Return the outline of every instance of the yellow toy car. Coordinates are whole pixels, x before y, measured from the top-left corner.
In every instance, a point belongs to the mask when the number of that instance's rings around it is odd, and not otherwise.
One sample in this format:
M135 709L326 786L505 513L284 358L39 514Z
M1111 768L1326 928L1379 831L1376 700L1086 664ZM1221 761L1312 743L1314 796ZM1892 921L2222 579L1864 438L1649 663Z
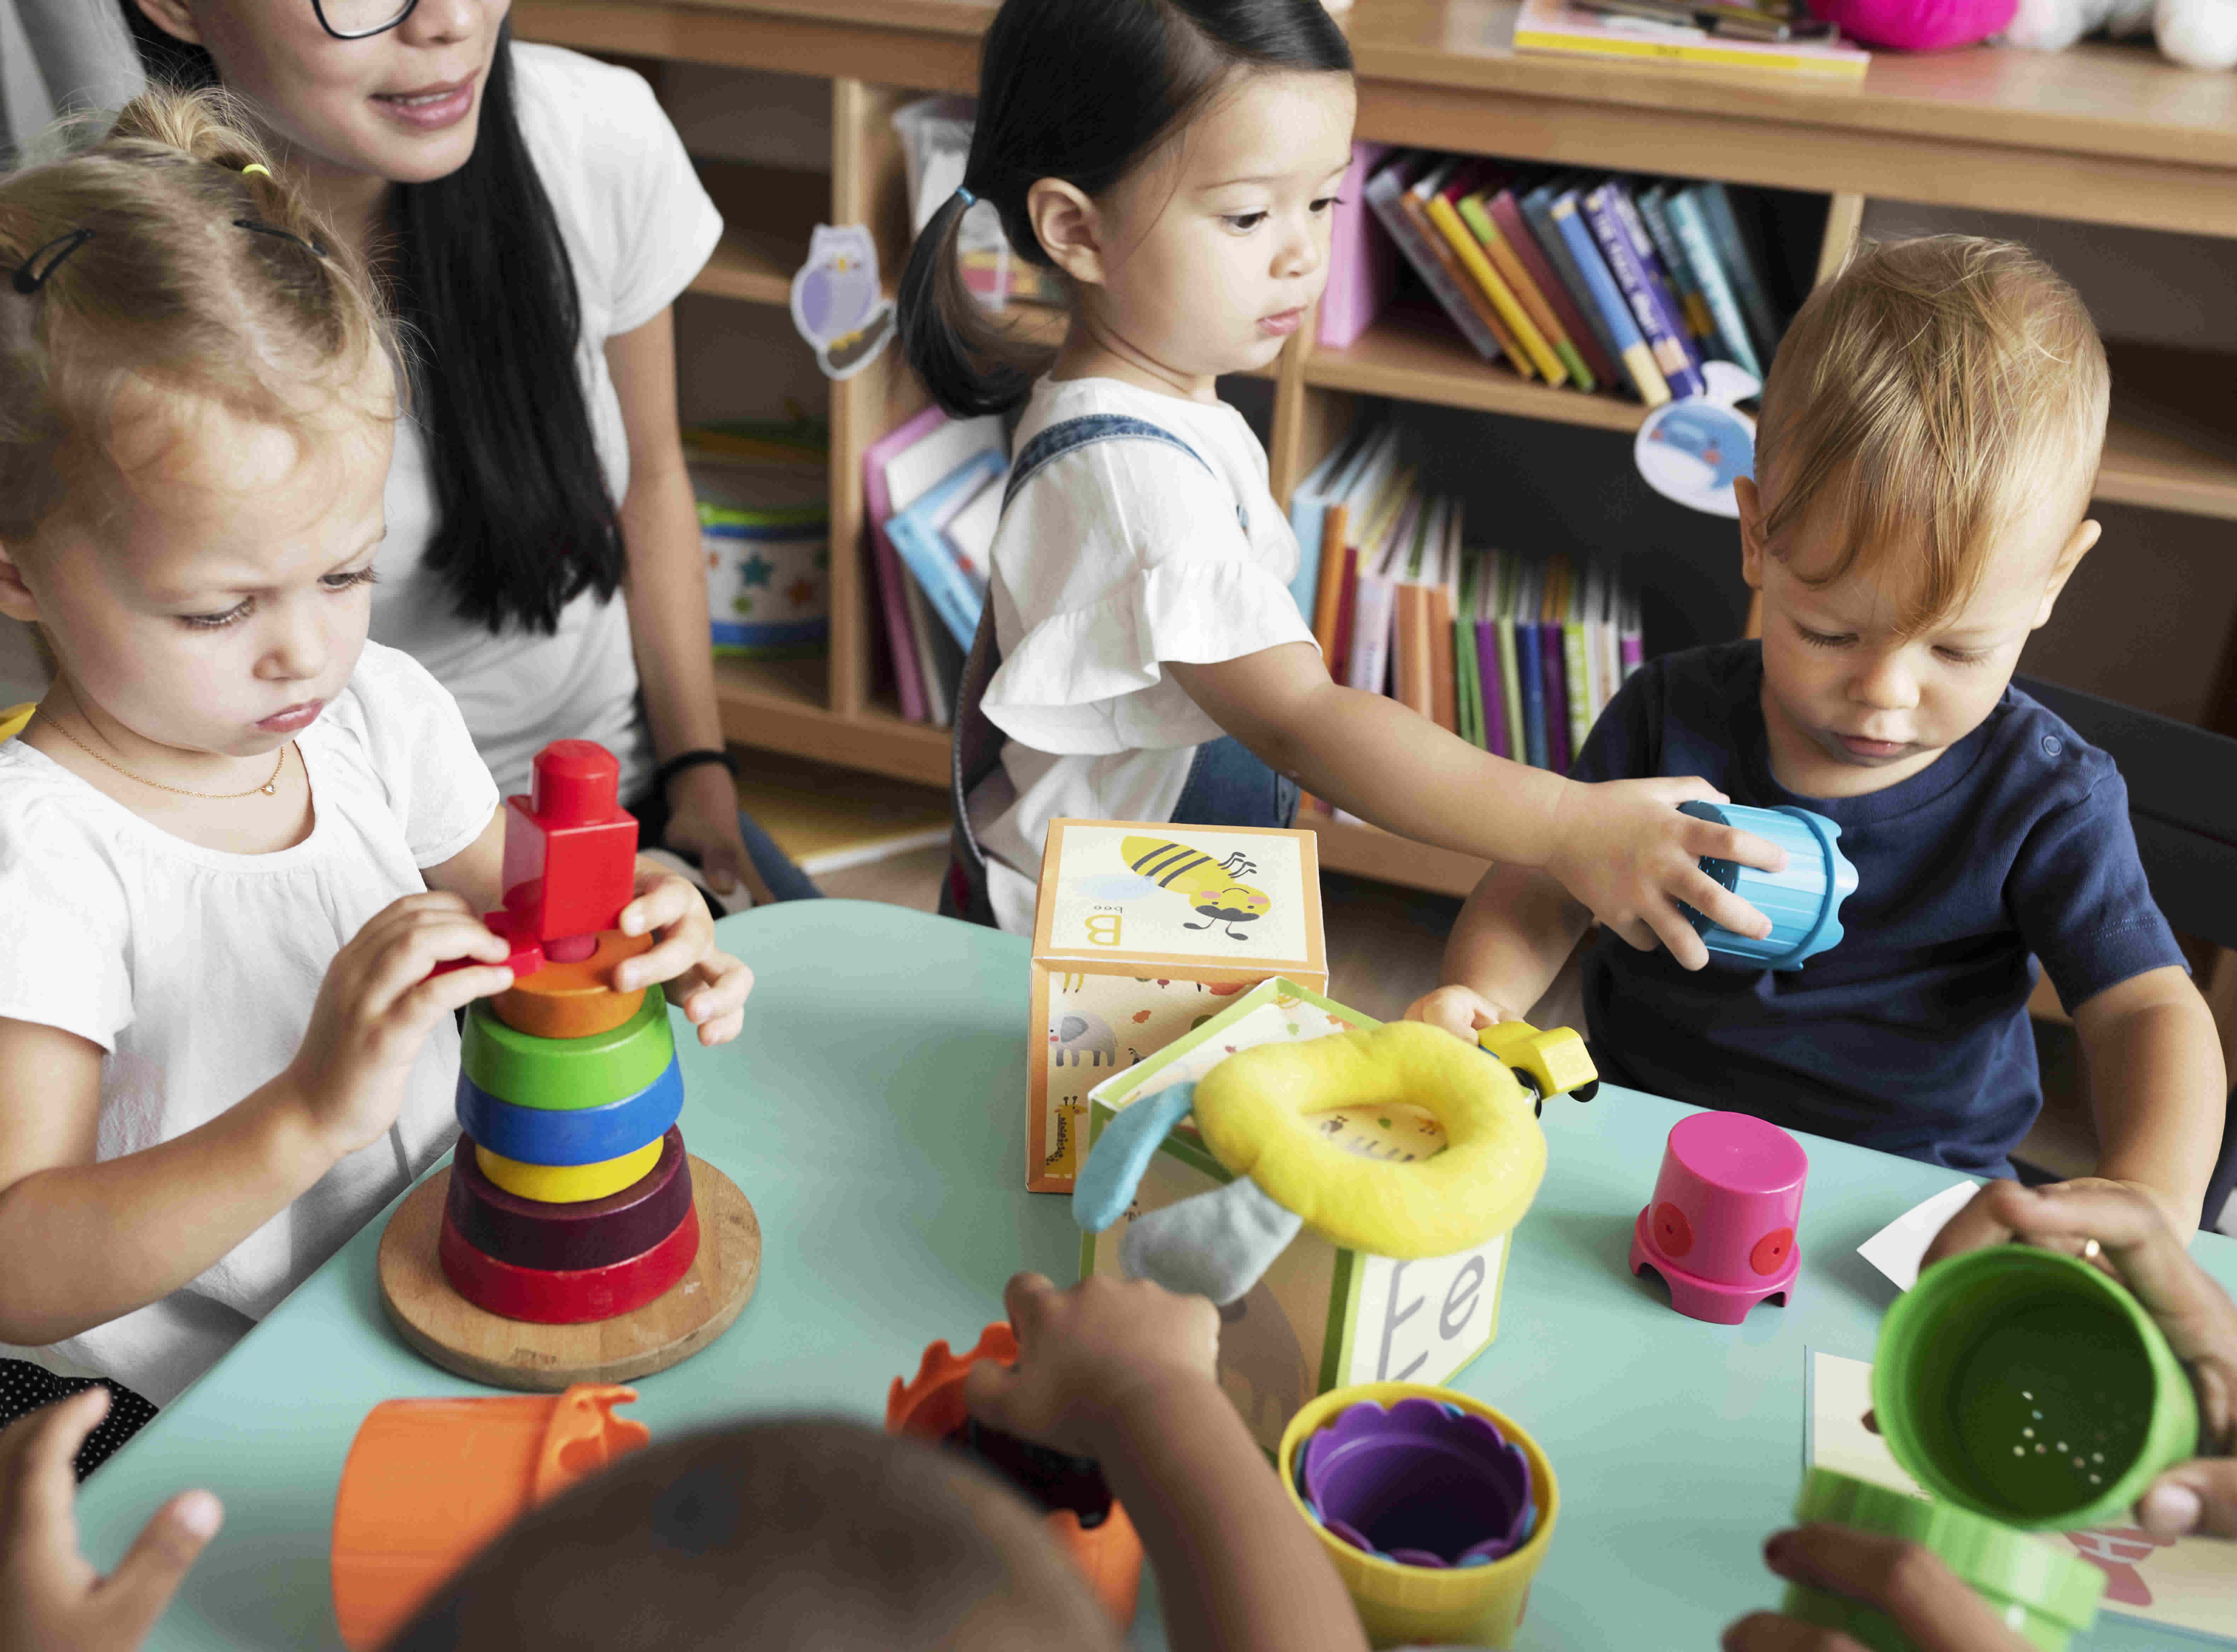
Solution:
M1525 1021L1514 1020L1483 1029L1478 1034L1479 1046L1501 1062L1532 1094L1534 1111L1541 1116L1544 1100L1567 1093L1580 1102L1589 1102L1598 1091L1598 1073L1580 1034L1564 1026L1541 1031Z

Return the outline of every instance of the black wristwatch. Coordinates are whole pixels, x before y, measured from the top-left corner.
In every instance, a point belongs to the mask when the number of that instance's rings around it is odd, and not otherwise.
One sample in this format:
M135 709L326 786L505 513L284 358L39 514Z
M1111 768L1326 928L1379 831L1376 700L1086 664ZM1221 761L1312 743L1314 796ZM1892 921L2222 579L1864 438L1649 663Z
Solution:
M703 748L681 753L658 766L654 777L654 792L664 800L669 785L678 775L692 768L709 764L719 764L727 769L735 780L738 773L738 762L727 750Z

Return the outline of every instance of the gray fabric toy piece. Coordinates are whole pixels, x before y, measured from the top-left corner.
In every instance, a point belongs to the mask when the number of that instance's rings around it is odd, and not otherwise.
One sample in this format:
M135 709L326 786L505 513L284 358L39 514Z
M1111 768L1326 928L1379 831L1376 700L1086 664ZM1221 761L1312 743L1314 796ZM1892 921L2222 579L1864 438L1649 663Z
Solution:
M1301 1229L1301 1218L1276 1202L1248 1177L1238 1177L1221 1189L1191 1197L1135 1219L1121 1241L1120 1260L1129 1277L1146 1278L1178 1293L1204 1295L1223 1306L1244 1296Z

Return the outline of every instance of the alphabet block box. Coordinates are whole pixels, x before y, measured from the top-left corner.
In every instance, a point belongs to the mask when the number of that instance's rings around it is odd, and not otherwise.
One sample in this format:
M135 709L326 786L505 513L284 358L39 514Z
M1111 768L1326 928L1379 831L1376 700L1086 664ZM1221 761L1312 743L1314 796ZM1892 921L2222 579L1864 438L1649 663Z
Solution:
M1027 1188L1037 1192L1069 1192L1077 1170L1091 1088L1153 1055L1225 1008L1237 994L1277 975L1323 990L1327 978L1315 835L1308 831L1060 819L1050 823L1038 896L1029 1024Z
M1249 1293L1222 1309L1218 1379L1264 1448L1274 1452L1289 1420L1310 1398L1342 1385L1389 1379L1441 1385L1468 1364L1495 1339L1509 1235L1441 1259L1400 1260L1341 1247L1308 1228L1300 1233ZM1378 1024L1374 1019L1330 1001L1292 979L1277 977L1236 999L1227 1010L1136 1067L1106 1079L1091 1092L1090 1144L1120 1109L1171 1085L1198 1080L1231 1052L1262 1043L1308 1039ZM1081 1274L1125 1274L1119 1253L1126 1227L1136 1217L1232 1181L1185 1117L1161 1143L1125 1216L1099 1234L1082 1234ZM1368 1156L1411 1161L1442 1150L1444 1133L1426 1111L1402 1104L1335 1109L1316 1116L1335 1144Z

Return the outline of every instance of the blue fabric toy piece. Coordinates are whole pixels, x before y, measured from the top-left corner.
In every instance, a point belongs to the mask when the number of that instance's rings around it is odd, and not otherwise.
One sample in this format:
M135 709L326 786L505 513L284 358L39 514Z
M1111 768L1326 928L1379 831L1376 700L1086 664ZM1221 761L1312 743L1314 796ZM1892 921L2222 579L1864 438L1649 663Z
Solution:
M1244 1296L1301 1230L1302 1218L1276 1202L1249 1177L1238 1177L1217 1191L1196 1195L1138 1217L1131 1224L1121 1243L1120 1261L1129 1277L1146 1278L1178 1293L1203 1295L1223 1306Z
M1084 1231L1099 1234L1124 1215L1151 1159L1168 1131L1192 1110L1196 1085L1188 1082L1155 1093L1118 1112L1099 1135L1073 1186L1074 1220Z

